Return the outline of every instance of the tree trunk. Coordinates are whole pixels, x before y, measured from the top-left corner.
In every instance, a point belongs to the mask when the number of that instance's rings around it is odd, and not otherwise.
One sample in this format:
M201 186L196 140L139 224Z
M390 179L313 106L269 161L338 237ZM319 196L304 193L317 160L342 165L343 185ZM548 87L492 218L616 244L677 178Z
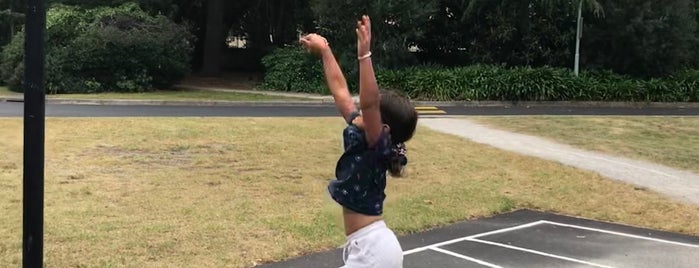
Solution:
M221 66L220 62L225 36L221 33L225 33L223 22L223 0L207 0L207 18L206 31L204 45L202 70L201 73L204 76L216 76L220 75Z
M517 30L515 37L516 46L522 55L521 54L520 62L515 61L517 65L523 65L528 66L531 62L529 46L525 44L525 40L530 34L530 27L531 29L530 20L530 1L518 1L517 8L518 12L516 20Z

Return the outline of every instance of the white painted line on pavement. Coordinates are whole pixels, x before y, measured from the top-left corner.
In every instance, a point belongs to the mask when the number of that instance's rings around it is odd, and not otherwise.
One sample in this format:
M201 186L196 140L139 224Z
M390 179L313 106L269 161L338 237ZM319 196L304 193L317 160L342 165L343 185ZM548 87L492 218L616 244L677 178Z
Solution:
M631 238L647 240L657 242L670 244L682 246L695 248L699 248L699 245L679 242L661 239L643 236L629 234L618 232L600 229L569 224L565 224L556 222L548 221L544 221L545 224L557 225L558 226L573 228L610 234L615 235L629 237Z
M497 246L524 252L535 254L548 257L569 261L592 266L598 267L609 268L613 268L610 266L608 266L594 263L572 258L543 252L524 248L508 245L500 243L483 240L474 238L466 240L469 241Z
M507 232L515 230L522 229L538 225L544 223L544 221L537 221L534 222L496 230L459 238L454 239L425 246L416 248L409 250L403 252L403 255L407 255L423 251L432 248L439 247L445 245L456 243L474 238L495 234Z
M473 262L486 266L493 268L502 268L502 266L500 266L487 262L477 259L463 255L450 251L435 247L430 247L429 250L435 251L455 257L459 258Z

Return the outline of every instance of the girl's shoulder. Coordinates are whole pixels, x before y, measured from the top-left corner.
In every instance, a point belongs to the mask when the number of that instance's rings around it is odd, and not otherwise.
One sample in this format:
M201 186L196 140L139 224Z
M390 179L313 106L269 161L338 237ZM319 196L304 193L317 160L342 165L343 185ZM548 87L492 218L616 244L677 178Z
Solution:
M354 124L355 120L362 115L358 112L353 112L347 120L347 125L343 132L343 136L345 151L353 151L358 154L361 150L365 153L370 152L375 152L382 156L387 157L392 153L391 142L389 131L385 131L379 138L375 145L370 148L367 143L364 130L361 126L361 124Z
M390 133L386 132L378 138L380 139L370 148L367 142L364 130L357 126L353 125L348 125L345 129L343 133L344 146L346 152L363 153L378 153L379 156L388 157L392 152L391 146Z

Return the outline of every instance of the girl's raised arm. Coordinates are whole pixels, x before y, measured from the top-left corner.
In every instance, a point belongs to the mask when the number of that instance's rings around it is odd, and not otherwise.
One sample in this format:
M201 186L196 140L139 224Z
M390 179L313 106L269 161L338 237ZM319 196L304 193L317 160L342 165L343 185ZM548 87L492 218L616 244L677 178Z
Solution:
M360 80L360 107L362 112L362 116L367 143L370 147L374 146L383 131L383 126L380 109L380 95L374 72L370 49L371 37L371 25L369 16L363 16L361 20L357 22L357 30L356 28L358 47L358 53Z
M326 82L334 98L337 107L343 117L346 121L356 109L347 85L346 80L340 68L326 39L319 35L315 34L310 34L300 38L300 43L310 52L320 56L322 61Z

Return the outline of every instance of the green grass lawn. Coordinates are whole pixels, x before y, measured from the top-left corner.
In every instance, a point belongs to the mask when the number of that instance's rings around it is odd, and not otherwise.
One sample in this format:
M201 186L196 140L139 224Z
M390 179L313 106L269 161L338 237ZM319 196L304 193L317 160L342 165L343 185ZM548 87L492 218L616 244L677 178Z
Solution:
M341 151L342 120L338 118L156 118L66 118L49 118L46 127L45 261L48 267L249 267L257 263L275 261L341 246L344 241L340 208L328 198L325 190ZM408 143L410 163L405 178L388 180L385 220L401 235L469 219L484 217L521 208L528 208L695 235L699 233L699 208L674 202L657 194L556 163L510 153L419 127L414 139ZM0 263L9 267L21 266L22 119L0 119L0 220Z
M494 127L543 137L585 149L654 162L699 173L699 117L593 117L571 116L525 116L523 117L476 117L472 119Z
M210 91L183 90L161 90L161 91L138 93L107 93L85 94L59 94L47 95L47 98L78 99L114 99L153 100L176 101L265 101L304 100L308 100L303 98L298 98L275 96L260 94ZM22 94L10 91L7 87L0 87L0 96L22 96Z
M0 96L6 96L21 95L21 93L14 92L10 91L8 87L0 86Z

